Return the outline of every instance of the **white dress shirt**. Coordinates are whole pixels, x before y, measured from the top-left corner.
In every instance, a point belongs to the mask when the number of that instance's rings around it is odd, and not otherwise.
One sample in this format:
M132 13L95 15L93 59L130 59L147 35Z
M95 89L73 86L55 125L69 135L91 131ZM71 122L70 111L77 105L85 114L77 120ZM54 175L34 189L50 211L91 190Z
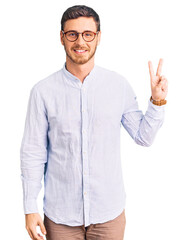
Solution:
M157 106L149 101L147 110L145 115L139 110L135 94L127 80L116 72L105 69L96 65L82 83L79 79L67 71L65 63L63 68L36 83L31 90L29 99L24 132L20 150L21 170L21 177L23 185L23 202L25 214L38 212L37 201L37 197L42 186L41 182L44 175L44 188L43 209L46 216L56 223L65 224L71 226L76 226L85 225L85 227L91 224L102 223L116 218L124 209L126 200L126 196L122 174L120 151L120 127L123 126L137 144L145 146L151 145L158 130L162 125L164 117L164 106Z

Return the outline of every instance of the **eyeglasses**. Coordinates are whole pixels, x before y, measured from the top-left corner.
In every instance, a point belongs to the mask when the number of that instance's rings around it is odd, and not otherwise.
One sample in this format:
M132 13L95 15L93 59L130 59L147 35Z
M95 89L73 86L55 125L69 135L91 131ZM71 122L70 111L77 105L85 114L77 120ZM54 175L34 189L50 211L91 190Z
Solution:
M68 31L66 32L62 31L68 41L73 42L77 40L79 36L79 34L81 34L83 39L87 42L89 42L93 41L95 37L98 33L100 31L95 32L89 31L85 31L81 33L82 32L72 31Z

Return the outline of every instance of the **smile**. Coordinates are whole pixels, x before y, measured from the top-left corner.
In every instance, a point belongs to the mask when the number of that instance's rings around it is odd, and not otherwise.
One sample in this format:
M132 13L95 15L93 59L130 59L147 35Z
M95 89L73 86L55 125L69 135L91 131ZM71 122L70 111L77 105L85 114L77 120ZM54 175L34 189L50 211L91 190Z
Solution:
M86 52L87 52L87 50L83 50L75 49L77 50L73 50L78 54L82 54Z

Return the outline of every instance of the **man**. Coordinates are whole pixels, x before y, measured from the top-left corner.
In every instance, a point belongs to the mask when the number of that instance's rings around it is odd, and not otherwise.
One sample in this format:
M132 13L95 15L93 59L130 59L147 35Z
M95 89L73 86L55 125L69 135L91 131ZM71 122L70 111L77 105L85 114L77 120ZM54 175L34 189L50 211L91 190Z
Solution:
M125 214L125 195L122 175L120 155L120 129L121 123L137 144L145 146L151 145L158 130L163 123L165 98L167 94L167 79L161 75L162 65L162 59L160 59L156 75L154 73L151 62L148 63L151 81L151 98L145 115L139 110L135 95L131 87L125 78L114 72L95 65L94 60L95 53L101 37L99 15L92 9L81 4L67 9L62 17L60 37L66 53L66 61L63 68L35 84L30 93L24 133L20 151L21 161L21 176L23 184L24 208L27 231L32 239L45 239L36 232L36 226L39 225L42 233L46 235L47 240L74 239L107 239L122 240L126 223ZM37 197L41 187L41 180L44 175L44 224L38 212L37 203Z

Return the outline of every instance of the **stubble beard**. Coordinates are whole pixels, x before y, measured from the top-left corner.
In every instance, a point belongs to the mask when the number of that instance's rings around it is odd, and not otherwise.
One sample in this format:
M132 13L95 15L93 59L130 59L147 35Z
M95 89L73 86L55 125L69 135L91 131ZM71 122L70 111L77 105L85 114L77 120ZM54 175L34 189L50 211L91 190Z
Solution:
M66 47L66 44L64 44L64 48L66 53L66 55L73 63L77 64L82 65L86 63L92 58L94 57L97 47L97 43L95 46L94 50L91 52L90 53L90 48L84 48L78 45L75 46L71 48L71 51L75 51L72 49L84 49L88 51L89 53L90 54L86 57L82 56L75 56L68 51Z

